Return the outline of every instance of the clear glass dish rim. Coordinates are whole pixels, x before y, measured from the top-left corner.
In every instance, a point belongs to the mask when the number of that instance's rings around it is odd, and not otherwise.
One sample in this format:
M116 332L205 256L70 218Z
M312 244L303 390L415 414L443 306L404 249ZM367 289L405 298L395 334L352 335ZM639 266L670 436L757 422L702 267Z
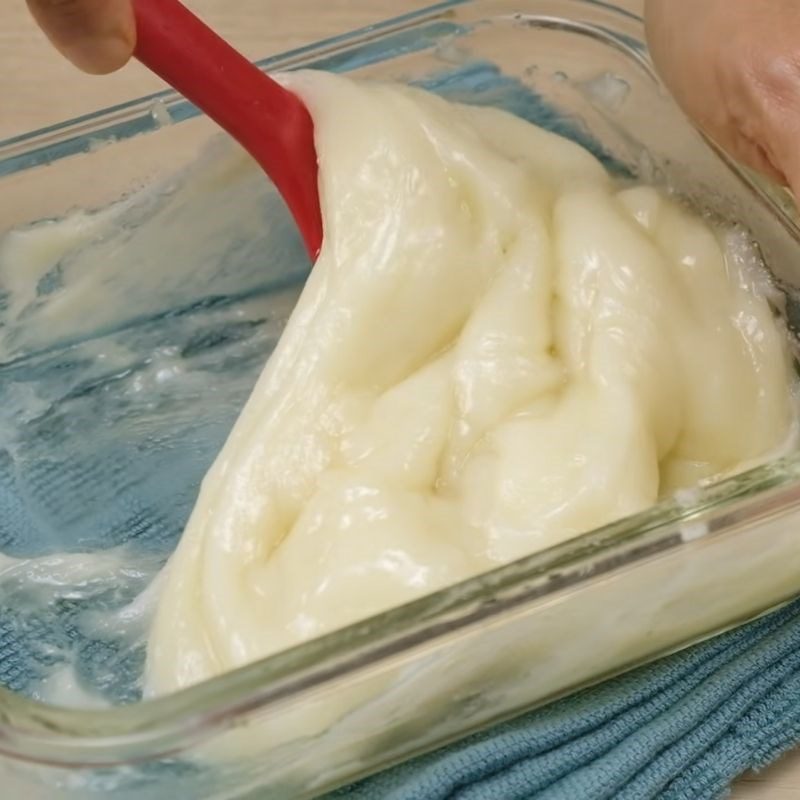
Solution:
M135 762L172 754L178 741L182 751L247 713L284 704L311 689L342 679L368 665L387 660L545 597L574 588L598 576L674 548L691 546L680 536L680 525L701 519L709 524L709 537L793 509L800 500L800 453L794 453L695 492L691 504L670 500L642 512L346 628L168 696L105 710L73 710L47 705L0 688L0 754L26 760L80 766ZM169 89L0 142L0 178L89 149L84 143L99 133L113 139L128 138L160 127L149 111L155 101L167 104L176 123L199 115L199 111ZM482 0L446 0L430 7L258 61L259 68L274 70L310 56L323 57L326 51L444 17L456 7L474 5ZM798 240L797 229L770 192L723 156L723 161ZM603 0L571 0L612 13L641 25L641 17ZM561 579L567 567L573 571L572 579ZM642 57L626 42L630 55Z

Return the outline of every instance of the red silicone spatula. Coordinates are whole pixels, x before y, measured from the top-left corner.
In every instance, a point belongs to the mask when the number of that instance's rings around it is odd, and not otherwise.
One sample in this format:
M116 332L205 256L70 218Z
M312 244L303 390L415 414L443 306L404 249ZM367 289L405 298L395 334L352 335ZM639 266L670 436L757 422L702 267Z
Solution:
M312 260L316 259L322 243L322 224L317 179L317 160L310 114L300 99L264 74L215 33L177 0L134 0L137 29L136 57L221 126L249 152L271 179L283 197L298 226Z

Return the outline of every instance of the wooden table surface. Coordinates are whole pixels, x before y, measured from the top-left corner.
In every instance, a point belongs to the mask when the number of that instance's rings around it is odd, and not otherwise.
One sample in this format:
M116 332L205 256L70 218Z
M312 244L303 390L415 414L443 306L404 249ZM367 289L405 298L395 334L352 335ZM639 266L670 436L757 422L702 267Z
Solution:
M0 0L0 139L60 121L163 88L160 81L135 64L112 76L99 78L82 75L55 54L29 19L23 0ZM404 11L409 11L429 5L430 0L262 0L184 0L252 59L258 58L378 21ZM733 793L734 800L800 800L800 750L789 755L760 775L748 775L738 782Z

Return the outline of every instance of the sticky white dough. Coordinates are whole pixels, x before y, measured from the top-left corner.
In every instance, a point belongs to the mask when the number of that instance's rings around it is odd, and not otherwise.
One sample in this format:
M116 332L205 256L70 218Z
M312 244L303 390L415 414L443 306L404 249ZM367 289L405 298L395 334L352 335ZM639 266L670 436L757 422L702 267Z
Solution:
M647 507L677 489L734 471L782 446L794 423L785 335L748 277L725 252L723 235L652 188L617 188L599 163L581 147L497 109L462 107L407 87L360 83L327 74L303 73L284 78L309 106L315 122L325 234L322 252L274 354L205 482L182 541L169 565L149 647L146 681L149 694L175 690L356 621Z

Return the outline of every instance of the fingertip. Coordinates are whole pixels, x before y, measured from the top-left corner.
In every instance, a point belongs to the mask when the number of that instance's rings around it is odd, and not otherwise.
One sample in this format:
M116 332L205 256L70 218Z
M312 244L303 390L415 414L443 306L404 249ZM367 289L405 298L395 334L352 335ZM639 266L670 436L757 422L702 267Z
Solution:
M111 36L98 40L79 41L62 45L58 47L62 54L79 69L89 74L96 75L104 75L114 72L126 65L133 55L134 45L131 39L123 36Z
M107 74L124 66L133 54L136 41L136 25L131 0L26 0L34 17L57 50L77 67L90 74Z

